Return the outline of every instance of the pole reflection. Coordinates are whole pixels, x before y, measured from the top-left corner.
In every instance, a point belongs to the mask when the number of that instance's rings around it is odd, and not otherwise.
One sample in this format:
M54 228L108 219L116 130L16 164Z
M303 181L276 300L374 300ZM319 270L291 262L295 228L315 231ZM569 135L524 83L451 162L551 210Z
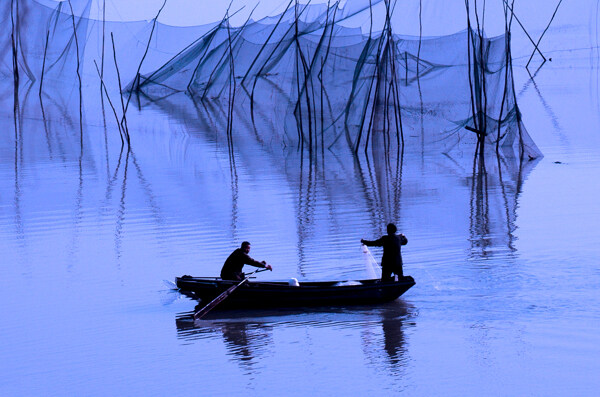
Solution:
M474 155L471 174L468 178L469 194L469 259L484 259L499 251L503 251L511 255L517 252L515 245L516 239L515 235L518 205L523 183L527 175L539 160L529 160L513 157L490 155Z

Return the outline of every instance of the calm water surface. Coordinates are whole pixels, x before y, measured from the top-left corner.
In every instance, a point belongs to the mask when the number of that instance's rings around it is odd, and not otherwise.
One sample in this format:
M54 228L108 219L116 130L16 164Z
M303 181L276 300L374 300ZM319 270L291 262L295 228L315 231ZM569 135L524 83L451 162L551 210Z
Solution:
M597 60L584 51L543 66L533 82L521 68L516 73L520 104L526 127L546 157L529 163L486 161L486 173L474 167L471 153L429 157L410 152L384 163L372 155L355 160L343 154L324 153L313 160L292 148L271 147L239 138L233 165L224 140L196 129L192 123L150 108L130 117L145 127L135 131L133 152L120 154L115 142L105 144L102 123L88 125L84 150L80 151L77 126L66 121L45 125L38 117L24 117L22 138L15 145L13 119L5 115L0 122L6 135L0 146L0 250L2 254L0 389L1 395L70 395L265 394L504 395L594 395L600 387L600 248L598 244L600 217L600 134ZM197 303L173 291L163 282L181 274L217 275L226 256L244 240L253 242L252 256L273 264L274 272L260 275L260 279L351 279L367 277L358 240L379 236L391 219L410 240L404 251L405 269L418 283L396 302L376 307L349 307L308 310L213 313L205 323L196 326L189 318Z

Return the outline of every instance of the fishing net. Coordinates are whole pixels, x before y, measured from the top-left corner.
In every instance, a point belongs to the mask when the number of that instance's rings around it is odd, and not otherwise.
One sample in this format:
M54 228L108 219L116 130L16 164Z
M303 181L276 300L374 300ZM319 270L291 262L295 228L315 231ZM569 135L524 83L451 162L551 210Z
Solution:
M390 151L398 149L444 153L488 147L504 155L535 158L541 155L523 125L515 98L508 35L486 38L473 28L448 36L421 38L396 36L387 20L379 31L372 29L365 34L363 30L344 26L344 22L369 8L291 4L280 16L256 21L249 20L240 27L231 27L226 18L161 67L132 81L126 89L141 94L143 105L159 104L171 96L186 94L201 119L220 118L228 135L236 122L235 134L256 133L262 140L311 149L348 147L356 152L371 145ZM213 108L223 109L220 115L211 114Z
M2 91L7 94L13 89L15 69L19 76L18 86L40 82L40 96L44 93L61 104L62 112L71 113L79 91L97 85L100 76L112 94L124 91L128 108L131 98L141 107L151 105L178 117L194 115L202 129L223 132L233 142L233 137L254 136L262 142L305 148L360 151L369 147L389 153L399 150L438 153L494 151L498 154L525 159L539 157L540 153L524 127L515 97L509 34L488 38L478 25L451 35L433 37L402 36L395 33L393 4L383 1L355 1L344 4L303 4L290 2L282 13L255 21L250 18L238 26L232 26L229 12L220 22L196 27L178 27L161 24L156 21L126 22L101 21L90 16L92 1L55 2L48 0L17 0L2 3L0 10L3 34L0 73L3 77ZM361 28L353 22L363 20Z
M199 26L171 26L154 19L139 21L104 21L98 12L98 1L13 0L0 2L0 89L3 115L14 112L15 138L0 142L0 157L29 156L45 161L43 140L32 139L44 132L49 155L75 161L93 169L102 124L106 148L117 142L117 125L110 112L120 127L125 114L131 118L132 144L139 152L154 125L180 145L170 149L180 157L191 151L187 137L228 147L232 197L237 197L236 161L250 175L261 175L269 165L291 189L299 191L296 203L300 262L311 256L310 244L339 238L330 235L332 214L319 214L317 202L336 209L355 202L373 218L373 232L389 221L423 222L422 202L445 202L444 212L433 215L438 206L427 207L427 215L439 220L466 213L473 255L486 256L492 246L505 245L512 250L519 193L527 173L541 155L525 127L515 98L510 29L488 38L476 21L469 27L465 17L454 34L420 35L419 2L408 1L391 5L384 1L314 4L286 3L278 15L233 21L236 11L227 12L221 20ZM449 2L436 2L436 12L423 19L425 33ZM469 193L467 210L459 193L466 186ZM208 167L199 156L191 161L194 167ZM100 80L104 81L107 95L101 96ZM20 150L32 143L39 145L30 150ZM402 7L410 3L414 9L409 13ZM232 199L232 214L237 214L236 202ZM462 0L455 10L466 11ZM4 130L12 128L12 118Z

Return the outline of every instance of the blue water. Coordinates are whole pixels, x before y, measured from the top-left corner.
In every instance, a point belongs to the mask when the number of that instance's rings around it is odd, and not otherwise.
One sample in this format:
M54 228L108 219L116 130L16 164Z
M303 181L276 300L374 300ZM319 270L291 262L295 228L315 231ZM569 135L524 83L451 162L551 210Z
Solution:
M328 153L315 160L293 148L274 149L244 141L236 147L236 162L233 168L224 142L154 108L131 113L133 151L120 153L113 128L106 143L103 124L88 125L84 150L80 151L77 125L58 121L45 130L40 118L24 118L22 139L14 143L12 118L4 115L0 122L6 134L0 150L0 244L2 276L0 334L0 394L5 395L156 395L305 394L462 395L595 395L600 387L600 254L598 226L600 222L600 131L597 60L590 49L555 57L530 80L522 66L515 69L518 97L525 125L545 157L527 164L504 166L501 178L493 161L487 161L485 175L475 171L469 153L453 158L406 153L383 167L367 155L354 159ZM189 320L196 303L172 290L164 282L182 274L217 275L226 256L244 240L252 241L252 257L272 263L274 272L260 274L259 279L363 279L367 273L360 249L359 239L379 237L391 219L410 240L403 252L406 270L418 283L399 300L382 306L217 313L200 325Z

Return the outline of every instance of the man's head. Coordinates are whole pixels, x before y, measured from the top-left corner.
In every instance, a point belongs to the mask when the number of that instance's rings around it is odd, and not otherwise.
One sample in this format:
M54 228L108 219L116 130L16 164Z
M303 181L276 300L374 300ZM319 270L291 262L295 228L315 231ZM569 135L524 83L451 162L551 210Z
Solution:
M387 231L388 235L392 235L396 233L397 232L397 228L393 223L389 223L387 226Z
M241 244L241 248L246 254L250 252L251 245L250 242L246 241L245 241Z

